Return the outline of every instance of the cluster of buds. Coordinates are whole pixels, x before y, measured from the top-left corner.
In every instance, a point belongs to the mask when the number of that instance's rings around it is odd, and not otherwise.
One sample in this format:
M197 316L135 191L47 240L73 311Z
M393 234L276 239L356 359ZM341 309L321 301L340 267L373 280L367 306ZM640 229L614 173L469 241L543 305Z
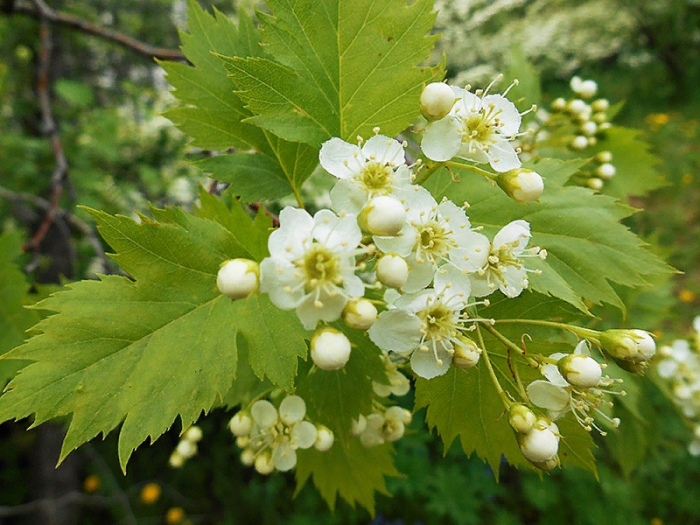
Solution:
M396 441L404 436L406 425L410 424L412 417L411 412L399 406L392 406L382 412L375 412L366 416L362 415L352 422L351 435L358 437L363 446L369 448Z
M333 446L334 434L325 426L315 425L306 419L306 404L300 396L291 395L284 398L277 409L269 400L258 400L247 410L239 411L230 421L229 428L236 438L236 445L242 448L241 461L245 466L254 466L259 474L267 475L276 470L284 472L291 470L296 465L297 459L296 450L314 447L320 451L327 451Z
M509 408L508 419L510 425L516 433L517 441L524 456L536 467L544 471L550 471L559 465L558 451L560 436L557 425L545 417L537 417L527 406L520 404L514 404Z
M174 468L181 468L187 460L196 455L198 450L197 443L202 439L203 435L201 429L196 426L192 426L183 434L177 446L170 456L169 461L170 466Z
M659 353L661 359L656 362L656 374L668 383L674 402L693 426L694 438L688 445L689 452L695 456L700 456L700 316L694 319L694 339L690 341L681 339L675 341L670 345L660 346Z
M609 180L616 175L616 169L612 162L613 158L611 152L607 151L601 151L593 158L596 165L595 169L591 172L585 174L586 178L586 185L593 190L599 191L604 187L605 181Z

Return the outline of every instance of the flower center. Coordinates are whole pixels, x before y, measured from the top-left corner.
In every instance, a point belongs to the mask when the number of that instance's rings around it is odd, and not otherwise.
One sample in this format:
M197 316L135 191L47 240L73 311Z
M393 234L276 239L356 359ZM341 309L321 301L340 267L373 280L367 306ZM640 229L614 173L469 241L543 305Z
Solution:
M340 272L340 261L330 250L321 244L315 244L306 254L295 262L297 266L303 269L306 277L307 289L315 289L327 283L338 284L342 279Z
M426 339L436 340L438 341L444 338L449 339L455 337L457 333L456 326L455 312L446 306L441 300L438 300L423 310L417 313L418 316L421 320L421 330Z
M377 191L387 189L391 182L393 172L392 168L388 166L375 161L369 161L364 168L360 176L360 181L367 191Z
M436 220L431 220L423 225L415 225L419 232L419 243L417 259L421 259L421 252L433 263L443 257L455 244L452 235L452 230L446 228Z

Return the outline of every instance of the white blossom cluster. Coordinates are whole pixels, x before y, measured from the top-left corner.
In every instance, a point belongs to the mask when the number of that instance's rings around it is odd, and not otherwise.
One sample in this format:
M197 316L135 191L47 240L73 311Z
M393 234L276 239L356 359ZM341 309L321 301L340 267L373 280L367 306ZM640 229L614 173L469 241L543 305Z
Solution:
M269 256L259 264L239 259L223 263L217 282L220 291L235 300L247 297L259 288L278 308L295 311L306 330L316 330L311 342L311 358L321 370L339 370L350 358L352 344L341 330L324 325L342 318L348 326L369 331L369 337L382 350L409 360L414 373L427 379L446 373L456 355L461 366L476 365L480 351L466 335L480 319L473 317L469 308L488 301L472 301L470 297L483 298L498 290L508 297L517 297L529 284L528 274L540 272L526 267L525 262L530 257L546 258L546 251L527 247L531 234L527 221L513 221L490 239L471 226L464 208L444 198L439 204L427 189L415 183L417 165L407 165L405 145L376 131L374 136L355 145L334 137L322 145L319 156L321 166L338 180L330 193L331 209L322 209L312 216L306 210L288 206L279 215L280 227L269 236ZM519 133L521 114L504 95L489 94L492 84L485 90L472 91L440 83L428 84L421 97L421 107L425 120L421 148L426 157L437 164L456 158L479 164L489 164L498 174L498 185L517 202L532 202L540 197L544 189L542 178L532 170L522 169L512 142ZM390 303L365 299L365 290L379 286L399 291ZM375 304L386 308L379 313Z
M532 410L521 404L513 404L508 411L509 416L508 421L510 425L516 433L518 443L523 454L533 465L542 470L547 471L551 470L559 465L558 451L559 441L561 437L558 426L547 417L537 417Z
M660 346L659 353L661 358L656 364L656 373L668 383L675 403L681 410L684 416L690 420L694 428L694 438L688 445L689 452L694 456L700 456L700 315L693 322L695 334L694 341L680 339L675 341L670 345Z
M197 444L203 438L202 430L197 426L192 426L183 434L176 448L171 455L169 459L170 466L174 468L181 468L187 460L197 454L198 447Z
M407 410L398 406L391 406L385 410L377 411L366 416L362 415L352 422L351 434L359 438L362 445L369 448L381 445L388 442L394 442L404 436L406 425L410 424L412 417L411 413Z
M244 465L253 466L260 474L267 475L276 470L284 472L291 470L296 465L297 459L296 450L314 447L320 451L327 451L333 446L334 434L327 428L321 425L315 425L306 419L306 404L301 397L291 394L282 400L278 408L267 400L258 400L247 410L239 411L230 421L229 428L236 438L236 444L242 449L241 460Z

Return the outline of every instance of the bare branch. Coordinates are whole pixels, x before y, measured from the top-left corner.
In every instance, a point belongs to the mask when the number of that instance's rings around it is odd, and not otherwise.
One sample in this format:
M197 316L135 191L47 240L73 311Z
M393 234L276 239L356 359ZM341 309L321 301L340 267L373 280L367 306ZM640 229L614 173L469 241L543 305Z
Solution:
M108 507L112 503L110 499L99 495L89 495L78 492L70 492L60 497L56 498L39 499L21 505L13 506L0 506L0 517L16 516L30 514L40 511L43 507L50 506L61 508L65 506L75 504Z
M21 4L14 6L12 14L19 14L45 20L51 23L79 30L83 32L115 43L148 58L153 58L164 60L181 61L185 63L186 59L181 51L151 46L125 34L89 22L73 15L54 10L42 0L33 0L34 8L27 5Z

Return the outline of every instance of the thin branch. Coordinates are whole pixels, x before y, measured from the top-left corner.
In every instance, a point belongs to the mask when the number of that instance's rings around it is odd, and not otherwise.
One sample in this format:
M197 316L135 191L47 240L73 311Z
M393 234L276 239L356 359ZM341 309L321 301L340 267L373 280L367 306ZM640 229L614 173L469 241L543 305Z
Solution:
M127 49L135 52L145 57L163 60L186 61L185 55L181 51L152 46L120 32L99 26L75 16L52 9L42 0L32 0L35 8L21 4L14 7L13 13L45 20L53 24L65 26L115 43Z
M62 507L74 504L97 506L102 507L106 507L110 506L111 502L110 498L97 495L89 495L75 491L66 494L57 498L48 498L35 500L22 505L12 506L0 506L0 518L4 517L15 516L30 514L40 511L43 507Z
M124 521L129 525L137 525L137 520L127 494L121 488L116 478L103 458L92 444L88 443L83 446L83 451L101 473L104 480L108 486L107 488L112 492L112 497L122 509L124 514Z

